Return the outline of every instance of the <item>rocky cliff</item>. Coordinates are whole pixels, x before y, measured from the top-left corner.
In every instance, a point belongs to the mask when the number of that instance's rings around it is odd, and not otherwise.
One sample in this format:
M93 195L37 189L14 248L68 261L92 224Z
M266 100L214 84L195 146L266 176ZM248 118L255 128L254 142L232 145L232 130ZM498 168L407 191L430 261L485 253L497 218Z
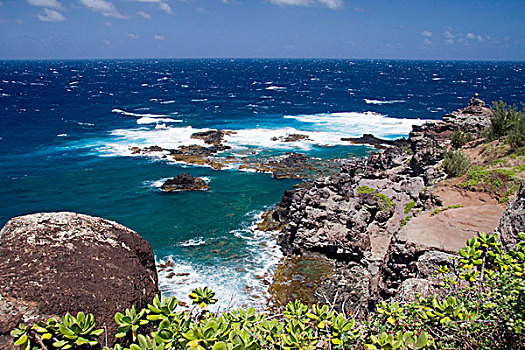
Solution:
M264 215L260 228L272 230L280 229L279 239L282 249L287 256L327 259L332 268L330 273L315 281L303 281L309 286L308 293L314 293L319 301L335 303L354 312L365 311L363 306L373 307L378 300L395 294L419 284L422 289L423 283L420 279L428 277L432 272L429 266L447 262L451 254L463 246L465 239L474 236L478 230L494 229L498 221L485 217L483 222L473 220L466 225L461 224L449 230L430 231L423 235L413 234L410 219L431 216L431 208L443 208L443 199L434 191L436 183L447 177L441 165L452 135L456 131L467 132L478 138L490 121L490 110L479 104L448 114L444 120L414 127L407 140L397 140L389 145L383 143L384 151L373 154L366 159L347 160L338 174L302 184L293 190L286 192L282 200L274 209ZM493 199L487 199L495 207L494 214L498 219L504 209ZM292 271L288 277L297 280L302 280ZM451 206L460 210L467 210L461 205ZM401 286L407 279L413 286ZM286 269L290 270L290 260L286 260ZM468 210L479 210L480 206ZM424 285L427 290L432 286Z
M134 305L139 308L145 307L159 291L154 256L150 245L135 232L117 223L99 218L68 212L42 213L13 218L0 230L0 255L2 259L0 266L0 348L9 348L13 345L9 332L21 322L33 323L38 320L50 317L60 317L67 312L75 314L80 311L94 314L98 326L107 328L107 339L114 342L116 330L114 314ZM100 344L105 344L104 339L100 339Z

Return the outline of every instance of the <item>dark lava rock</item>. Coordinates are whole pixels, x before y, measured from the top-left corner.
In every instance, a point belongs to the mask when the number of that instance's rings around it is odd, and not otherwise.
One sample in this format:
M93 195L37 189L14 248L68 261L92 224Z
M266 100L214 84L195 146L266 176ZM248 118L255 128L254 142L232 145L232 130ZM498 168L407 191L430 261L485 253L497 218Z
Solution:
M374 309L377 302L396 294L404 280L428 278L430 266L437 260L447 260L449 256L439 251L422 256L432 248L417 244L398 234L408 218L433 206L433 197L428 188L446 177L441 165L452 134L457 130L479 135L490 120L490 110L486 109L479 100L474 99L466 109L458 111L442 121L433 121L414 127L407 140L401 139L389 143L370 135L347 141L389 145L381 152L373 153L365 159L350 159L342 163L339 173L317 178L285 193L281 201L272 211L266 213L258 229L279 230L278 242L285 255L306 258L313 256L324 256L335 264L334 274L319 287L317 294L334 303L340 307L344 305L350 310ZM508 220L515 222L521 220L516 217ZM480 110L479 114L472 114L473 109Z
M366 144L371 145L377 148L385 148L385 145L395 145L398 141L383 139L377 137L371 134L363 134L363 136L355 138L341 138L341 141L345 141L349 142L353 144Z
M525 182L522 182L520 189L517 194L517 198L508 204L498 226L497 230L500 234L501 240L504 246L508 249L512 249L520 240L517 233L525 232Z
M272 141L292 142L294 142L304 140L310 140L308 135L300 134L287 134L286 136L274 137L272 137Z
M191 136L192 139L199 139L203 140L206 144L208 144L219 147L222 146L222 143L224 136L236 133L233 131L211 130L208 131L193 133Z
M98 327L107 327L109 346L114 342L117 327L114 318L115 313L135 305L138 309L146 306L159 291L154 255L149 243L133 231L117 223L99 218L68 212L41 213L17 217L9 220L0 232L0 255L2 259L0 266L0 348L5 349L14 348L9 332L21 322L29 324L52 317L59 318L68 312L75 314L80 311L94 314ZM98 339L101 344L105 344L105 334Z
M186 191L205 190L209 189L209 185L201 178L196 178L186 173L182 173L174 178L166 180L161 187L161 189L168 192L177 191Z

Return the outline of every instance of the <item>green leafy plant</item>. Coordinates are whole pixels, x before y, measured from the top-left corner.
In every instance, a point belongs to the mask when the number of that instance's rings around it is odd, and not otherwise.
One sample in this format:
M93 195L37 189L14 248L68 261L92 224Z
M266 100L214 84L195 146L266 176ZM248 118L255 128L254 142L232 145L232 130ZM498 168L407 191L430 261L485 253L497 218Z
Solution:
M137 313L135 306L130 309L126 309L124 314L117 312L114 317L115 321L118 325L118 332L116 335L117 338L124 338L128 333L131 334L132 341L136 341L139 327L148 323L148 320L143 318L146 313L146 309L141 310Z
M207 287L202 288L200 287L191 292L189 296L193 299L193 304L197 304L198 305L202 308L207 309L208 305L216 303L218 299L215 298L215 294L212 290Z
M230 310L221 313L208 311L205 306L216 302L215 293L207 288L198 289L189 294L196 306L181 305L176 298L154 298L147 308L137 310L133 307L115 316L119 331L117 342L126 339L127 349L118 344L104 350L244 350L363 349L523 349L525 345L525 233L518 234L519 240L513 249L505 252L496 234L479 234L467 242L450 264L436 267L442 281L442 292L410 301L393 299L380 302L375 311L370 313L366 319L356 320L328 305L306 305L298 301L288 303L282 310L257 312L254 308ZM21 325L11 332L15 344L22 350L82 349L99 348L96 338L103 332L96 329L93 316L80 313L75 317L67 313L59 322L53 319L30 326ZM150 329L143 327L148 321Z
M443 207L433 210L430 215L431 217L436 215L442 212L452 209L462 208L463 206L464 205L457 204L455 205L450 205L446 207Z

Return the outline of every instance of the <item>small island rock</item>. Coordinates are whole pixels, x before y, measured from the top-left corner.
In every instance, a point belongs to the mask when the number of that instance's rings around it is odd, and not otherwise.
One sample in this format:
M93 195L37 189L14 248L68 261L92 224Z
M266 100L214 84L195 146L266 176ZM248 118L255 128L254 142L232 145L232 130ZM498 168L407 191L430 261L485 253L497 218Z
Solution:
M181 191L209 190L209 186L203 179L194 177L186 173L182 173L174 178L166 180L161 187L161 189L168 192Z

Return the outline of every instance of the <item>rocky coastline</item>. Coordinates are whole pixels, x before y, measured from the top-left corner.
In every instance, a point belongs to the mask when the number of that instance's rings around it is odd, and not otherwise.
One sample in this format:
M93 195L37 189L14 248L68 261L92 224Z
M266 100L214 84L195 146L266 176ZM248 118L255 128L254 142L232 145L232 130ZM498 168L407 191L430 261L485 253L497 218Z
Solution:
M466 147L473 153L480 147L483 131L490 122L491 111L475 96L467 107L446 115L442 120L415 126L407 139L385 142L370 135L353 141L378 145L383 151L371 155L366 159L350 159L342 165L340 172L329 177L306 182L285 193L280 203L264 214L258 229L277 231L279 243L286 257L277 270L276 279L272 288L275 304L282 304L295 298L333 304L353 314L363 314L373 309L378 302L392 296L400 297L434 291L432 275L437 264L450 264L450 258L471 238L479 232L494 232L505 207L492 195L473 188L462 187L447 178L443 165L445 154L451 146L451 139L455 132L469 133L474 140ZM324 266L324 271L310 278L301 268L302 261L317 259L317 266ZM521 208L517 217L523 217L522 198L514 206ZM517 222L516 218L509 217L504 223Z
M525 228L525 154L506 157L506 144L482 142L484 130L490 122L491 111L483 106L477 96L466 108L447 115L441 120L414 127L408 138L393 141L381 140L369 134L348 142L373 144L382 150L364 159L349 159L342 162L337 173L301 183L286 192L274 209L265 213L257 229L277 232L279 245L286 256L275 273L270 289L273 305L281 306L296 298L308 303L326 303L357 318L364 316L381 301L391 297L408 300L418 294L429 295L440 289L434 274L437 265L448 265L466 240L481 232L498 232L505 248L515 245ZM11 219L0 231L0 253L4 263L0 265L0 348L11 348L9 332L19 324L81 311L92 313L112 340L117 331L113 318L116 312L132 306L143 309L159 293L157 269L151 246L135 232L115 222L76 213L62 212L33 214ZM471 135L472 140L463 146L463 151L471 155L478 170L483 166L484 176L501 182L498 187L471 182L467 175L450 179L443 164L458 132ZM270 164L274 178L293 176L296 164L302 164L300 169L316 170L303 155L292 153L282 157L280 164ZM194 152L209 155L224 149L224 131L212 131L193 134L208 146L190 146ZM209 188L204 180L181 174L163 184L164 191L201 190ZM159 146L136 152L167 152ZM305 139L305 135L294 135L287 142ZM510 167L516 170L513 178L504 170ZM508 192L516 187L516 197L506 197ZM166 263L158 268L173 268L173 264Z

